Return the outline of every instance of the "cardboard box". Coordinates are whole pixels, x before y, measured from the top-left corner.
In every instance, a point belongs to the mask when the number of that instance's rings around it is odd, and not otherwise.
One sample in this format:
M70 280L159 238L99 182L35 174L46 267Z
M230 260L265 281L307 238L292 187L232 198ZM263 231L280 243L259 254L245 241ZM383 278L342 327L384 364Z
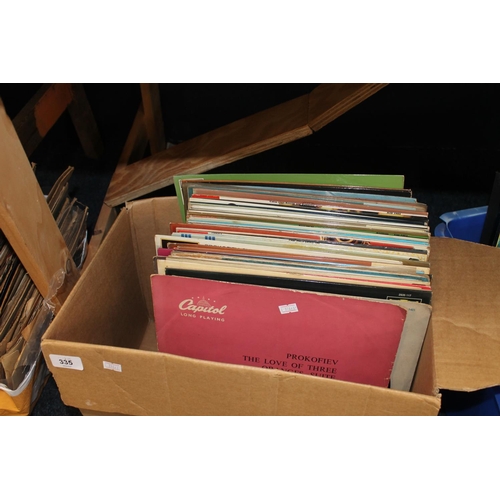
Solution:
M43 338L42 350L65 404L87 411L136 415L437 415L440 407L439 389L472 390L500 383L500 329L500 309L496 305L500 299L500 254L498 249L446 238L432 238L431 259L433 278L433 314L420 359L412 393L279 371L196 360L157 352L149 276L153 273L154 235L167 233L169 221L181 220L176 198L157 198L130 203L120 214L94 259L73 290Z

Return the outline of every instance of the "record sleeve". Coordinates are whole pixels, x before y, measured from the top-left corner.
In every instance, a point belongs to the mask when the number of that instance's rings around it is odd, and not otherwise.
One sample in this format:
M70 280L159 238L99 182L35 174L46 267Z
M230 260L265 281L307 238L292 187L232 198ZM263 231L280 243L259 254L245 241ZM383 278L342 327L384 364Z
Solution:
M153 275L151 279L158 348L162 352L205 360L271 369L277 369L319 377L386 387L388 386L408 311L396 304L307 292L168 275Z

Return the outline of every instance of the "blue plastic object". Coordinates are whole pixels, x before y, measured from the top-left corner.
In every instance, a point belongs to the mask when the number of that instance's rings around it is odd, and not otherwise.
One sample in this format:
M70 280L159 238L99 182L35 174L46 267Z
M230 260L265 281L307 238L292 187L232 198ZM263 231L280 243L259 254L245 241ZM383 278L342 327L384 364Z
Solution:
M500 416L500 386L497 386L467 393L453 391L442 391L442 407L440 413L441 416Z
M487 212L487 206L479 207L444 213L439 217L443 222L438 225L435 230L435 236L442 237L447 237L479 243Z
M452 391L443 391L442 406L440 414L442 415L495 416L500 416L500 386L468 393L464 393ZM439 217L443 222L438 225L435 230L435 236L440 237L447 237L479 243L487 212L487 206L486 206L445 213Z

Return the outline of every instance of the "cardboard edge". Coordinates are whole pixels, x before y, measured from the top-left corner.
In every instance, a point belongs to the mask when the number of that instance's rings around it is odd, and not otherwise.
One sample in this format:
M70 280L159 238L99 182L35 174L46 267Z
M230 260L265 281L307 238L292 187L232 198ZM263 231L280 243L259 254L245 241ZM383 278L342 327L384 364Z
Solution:
M432 237L430 259L433 277L433 300L435 304L431 320L434 328L433 341L433 351L435 359L435 383L437 390L448 390L464 392L470 392L500 385L500 356L498 348L500 341L498 326L500 322L500 309L496 306L500 298L500 290L498 286L500 275L500 253L498 248L453 238Z

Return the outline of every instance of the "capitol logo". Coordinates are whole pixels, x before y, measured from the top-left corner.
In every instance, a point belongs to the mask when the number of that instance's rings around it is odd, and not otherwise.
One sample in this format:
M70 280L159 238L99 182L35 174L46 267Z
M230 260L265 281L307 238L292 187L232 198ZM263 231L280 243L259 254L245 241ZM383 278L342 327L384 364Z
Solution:
M203 298L197 298L196 302L193 298L182 300L178 306L181 311L186 311L194 314L199 313L221 315L223 315L227 308L227 305L217 306L211 304L209 300L202 297Z

